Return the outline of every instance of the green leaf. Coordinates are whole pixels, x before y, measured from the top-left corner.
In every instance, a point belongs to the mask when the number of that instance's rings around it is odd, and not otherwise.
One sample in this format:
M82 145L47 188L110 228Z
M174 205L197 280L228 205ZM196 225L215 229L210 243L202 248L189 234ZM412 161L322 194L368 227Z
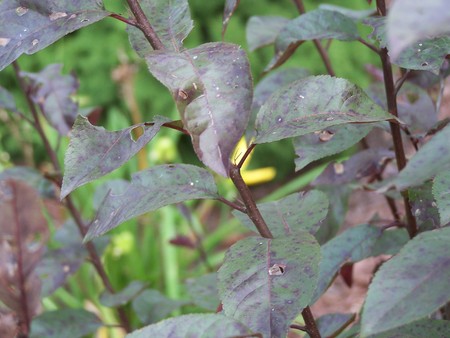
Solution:
M427 182L422 185L408 190L409 199L411 207L411 210L416 220L419 231L433 230L440 227L439 212L435 201L432 192L432 182Z
M65 156L65 170L61 192L61 199L80 186L105 175L116 169L125 163L149 142L157 133L163 124L170 121L163 117L156 117L153 125L148 126L143 123L132 126L118 131L110 132L101 127L94 126L90 124L87 118L79 115L76 120L71 135L71 140ZM137 140L133 139L132 132L136 129L140 129L144 132Z
M187 0L168 1L166 0L145 0L140 2L141 7L156 33L167 50L178 52L183 49L183 41L189 34L193 27L193 22L191 19L188 2ZM131 45L140 57L144 57L153 52L153 49L141 30L128 24L127 29Z
M450 169L450 148L448 142L450 138L450 125L448 125L434 136L429 142L422 146L419 150L409 161L406 166L383 190L387 189L394 186L399 190L403 190L410 187L418 186L427 180L432 178L437 174Z
M438 208L440 216L440 224L443 226L450 222L450 172L444 171L436 175L434 180L433 189L432 191L436 201Z
M293 53L299 45L308 40L321 39L334 39L351 41L359 38L357 27L354 21L348 17L335 11L330 11L322 9L317 9L303 14L287 23L280 32L275 42L275 56L265 70L277 67L286 61Z
M435 320L426 318L388 331L384 333L372 335L368 338L422 338L426 337L441 338L445 338L450 336L450 322L447 320Z
M67 34L96 22L110 14L104 10L101 2L94 0L86 0L74 1L68 0L54 1L30 0L26 1L14 0L3 0L0 4L0 21L2 25L0 32L0 71L19 57L22 53L33 54L43 49L61 38Z
M292 194L282 199L277 201L258 204L258 208L269 227L274 237L282 237L294 233L298 230L306 231L313 235L316 233L321 224L322 220L326 217L328 210L328 201L327 196L322 192L317 190L313 190L306 193L298 193ZM233 211L233 215L237 217L245 226L251 230L255 231L255 227L253 223L246 214L238 211Z
M223 39L229 22L234 12L237 8L240 2L240 0L226 0L223 14L222 25L222 39Z
M147 338L151 337L166 338L172 338L176 332L176 338L183 338L200 337L205 338L228 337L251 334L251 331L238 321L220 314L190 314L168 319L133 332L127 335L126 338Z
M212 311L216 311L220 303L218 296L217 283L217 273L211 273L195 278L191 278L186 281L186 288L189 295L193 303L205 309Z
M100 303L107 307L114 307L121 306L126 304L137 296L145 288L145 284L139 281L133 281L119 292L113 294L108 291L103 292L100 296Z
M394 229L384 230L382 234L376 242L373 249L371 256L388 255L393 255L397 254L400 250L410 239L406 229L402 228L400 229Z
M250 237L237 242L227 251L224 262L218 273L218 287L225 315L238 319L247 325L256 332L260 332L266 337L282 337L286 336L289 326L301 310L309 304L317 281L318 266L320 259L320 247L312 236L305 232L297 232L294 236L272 239L257 237Z
M133 300L132 305L133 309L141 322L145 324L152 324L161 320L169 316L171 313L187 303L186 301L176 300L171 299L167 297L157 290L150 289L146 290L140 294Z
M400 253L382 265L370 285L362 315L361 326L362 324L361 334L365 336L376 334L405 325L422 318L432 313L448 302L450 298L446 281L450 281L450 248L449 244L450 238L450 227L437 230L429 231L418 235L403 247Z
M336 274L342 265L347 262L356 262L369 257L372 253L373 248L376 242L381 235L380 229L369 225L361 225L349 229L329 241L321 247L321 251L322 259L320 263L318 284L311 302L315 302L326 290L334 278Z
M450 13L448 10L448 3L443 0L430 0L425 2L418 0L413 1L409 0L397 0L392 6L389 11L387 19L387 29L390 53L394 59L399 56L402 50L421 40L448 34L450 33Z
M190 133L196 154L203 163L221 175L228 176L230 162L229 158L237 143L245 131L251 112L252 90L252 82L247 58L245 52L236 45L225 43L208 43L193 49L178 53L156 51L146 58L151 73L168 88L173 94L182 117L184 127Z
M57 309L59 310L45 312L34 319L31 324L31 338L40 338L44 337L49 338L76 338L85 336L96 331L102 324L95 314L82 309Z
M132 175L132 180L127 188L122 186L120 191L113 190L108 193L99 209L95 219L91 224L88 232L84 240L87 241L93 238L101 235L127 220L150 211L153 211L164 206L188 200L197 199L214 199L218 197L214 180L211 174L204 169L192 165L182 164L175 165L162 165L153 167L143 171L138 172Z
M312 162L325 157L336 154L349 148L358 142L368 134L375 127L372 125L346 124L329 127L324 130L301 136L293 139L294 149L297 156L295 160L296 170L300 170Z
M15 112L17 108L16 105L13 95L7 90L1 86L0 87L0 108L2 108L8 110L12 112Z
M344 79L327 76L314 76L296 81L282 88L273 94L261 108L256 120L256 136L255 143L266 143L286 138L304 135L336 125L348 123L366 123L387 120L395 120L394 116L384 111L367 96L362 89ZM324 97L329 98L324 101Z
M249 50L253 51L257 49L274 43L281 29L290 21L284 17L274 16L252 16L248 21L246 28L246 38Z
M369 16L375 13L376 11L372 9L359 10L355 10L344 7L328 4L319 4L319 9L337 12L350 18L356 20L360 20Z
M75 75L61 75L62 64L51 64L39 73L35 73L21 72L21 76L29 78L30 82L30 96L34 103L39 106L43 114L49 123L62 135L68 134L74 122L78 112L78 105L71 97L76 91L79 85Z
M337 332L340 332L344 328L349 325L350 322L354 321L356 315L352 313L333 313L322 316L317 319L317 324L320 333L322 337L326 337L335 336ZM310 336L306 335L305 338Z

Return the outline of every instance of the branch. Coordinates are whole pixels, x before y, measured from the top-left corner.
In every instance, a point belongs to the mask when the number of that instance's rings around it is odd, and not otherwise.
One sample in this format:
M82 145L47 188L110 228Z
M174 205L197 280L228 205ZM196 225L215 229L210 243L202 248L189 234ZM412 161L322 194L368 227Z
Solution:
M126 0L129 6L131 11L134 15L137 23L137 27L142 31L154 50L164 50L165 48L163 44L159 38L148 20L141 7L137 0Z
M388 111L394 116L398 117L398 114L396 98L396 92L393 77L392 68L387 48L382 48L380 52L380 56L382 64ZM398 170L400 171L405 167L407 163L402 140L401 131L399 124L390 121L390 127L392 135ZM410 238L413 238L417 233L417 226L415 218L412 213L409 199L407 191L403 191L402 194L405 206L405 210L407 221L407 228ZM384 0L377 0L377 8L382 15L386 15L386 8Z
M380 49L374 45L366 41L360 37L356 40L372 50L376 53L378 54L380 53Z

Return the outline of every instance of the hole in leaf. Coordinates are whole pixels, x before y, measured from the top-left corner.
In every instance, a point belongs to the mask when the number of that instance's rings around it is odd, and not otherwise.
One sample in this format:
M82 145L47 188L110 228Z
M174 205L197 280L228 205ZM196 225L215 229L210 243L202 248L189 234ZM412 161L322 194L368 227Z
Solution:
M333 138L334 135L335 134L329 131L325 130L320 132L319 137L320 141L325 142L327 142Z
M137 142L141 136L142 136L144 132L144 128L142 126L138 126L138 127L133 128L130 133L131 139L134 141L132 142Z
M333 165L335 173L338 175L340 175L344 173L344 165L341 163L336 163Z
M270 267L268 271L269 275L274 276L276 276L283 275L285 271L286 265L282 264L275 264L271 267Z

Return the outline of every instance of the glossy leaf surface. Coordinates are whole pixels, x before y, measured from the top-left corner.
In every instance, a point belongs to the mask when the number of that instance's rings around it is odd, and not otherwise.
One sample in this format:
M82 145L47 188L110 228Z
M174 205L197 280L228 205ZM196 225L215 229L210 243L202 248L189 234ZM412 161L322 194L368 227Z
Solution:
M43 337L50 338L77 338L85 336L96 331L102 324L95 314L82 309L57 309L59 310L45 312L33 320L31 326L31 338L39 338Z
M346 262L355 262L369 257L376 242L381 235L381 231L373 226L367 225L361 225L347 230L338 236L333 238L321 247L321 251L322 259L320 264L318 285L314 293L313 302L317 300L326 290L334 278L341 266Z
M267 68L268 69L278 66L285 62L300 44L307 40L320 39L355 40L359 37L357 31L357 27L354 21L348 17L338 12L318 9L304 14L288 22L280 32L275 42L275 57Z
M189 314L168 319L133 332L127 335L126 338L147 338L151 337L166 338L172 338L176 332L176 338L206 337L204 338L224 337L228 337L251 334L251 331L238 321L220 314Z
M193 27L193 22L191 19L188 2L187 0L178 0L174 1L160 0L146 0L140 2L141 7L161 41L166 49L173 51L179 51L183 49L183 41L189 34ZM144 57L154 51L149 42L138 28L128 25L127 30L129 35L130 43L139 56Z
M286 336L290 324L302 309L309 304L317 279L320 256L320 247L312 236L305 232L298 232L293 236L271 239L256 237L250 237L237 242L227 251L224 262L218 273L218 286L224 313L228 316L239 320L250 327L253 331L262 333L264 337L282 337Z
M121 186L120 191L113 190L108 193L98 211L96 218L92 223L86 236L85 241L101 235L127 220L147 212L152 211L167 205L193 199L217 198L217 192L214 180L211 174L204 169L192 165L182 164L176 165L162 165L153 167L143 171L138 172L132 175L132 179L128 186Z
M252 16L248 21L246 28L246 38L249 50L253 51L264 46L274 43L281 29L290 21L284 17L272 16Z
M189 131L196 154L203 163L221 175L227 176L230 162L229 158L237 143L245 131L251 112L252 90L252 84L248 61L244 51L235 45L226 43L209 43L181 53L161 52L154 52L146 58L151 73L168 88L173 94L182 117L185 129Z
M442 282L450 280L450 248L448 244L450 240L450 228L443 228L438 230L430 231L417 235L403 247L400 253L382 265L370 285L362 315L362 325L361 334L365 336L380 333L407 324L431 314L449 301L448 284Z
M362 123L375 122L394 119L394 117L383 110L368 98L362 89L344 79L327 76L315 76L305 78L294 82L282 88L273 94L261 108L255 123L256 133L255 143L264 143L307 134L333 126L348 123Z
M444 0L430 0L425 2L418 0L397 0L392 6L389 11L387 21L387 28L390 53L394 59L407 47L423 39L431 37L435 37L450 33L450 13L448 10L448 3ZM427 23L425 24L417 24L419 23Z
M450 168L450 149L448 141L450 138L450 126L447 126L436 134L429 142L422 146L419 150L409 161L406 166L394 179L388 186L389 187L395 186L398 190L403 190L409 187L417 186L430 179L437 174L447 170Z
M0 32L0 71L18 58L22 54L33 54L43 49L61 38L67 34L96 22L102 19L109 14L104 10L101 2L94 0L82 0L78 1L62 0L50 0L46 1L36 0L21 1L17 0L5 0L0 3L0 22L9 24L2 25Z
M347 149L358 142L368 134L374 126L370 125L344 124L346 125L339 125L326 128L325 130L319 131L298 137L293 140L294 149L297 156L295 160L296 170L300 170L313 161L332 155L336 154Z
M440 216L440 224L443 226L450 222L450 173L447 171L439 173L435 178L433 186L432 191L436 201Z
M117 131L110 132L101 127L94 126L89 123L88 119L82 116L78 116L73 127L71 134L71 140L65 156L65 170L61 194L61 198L63 198L76 188L86 183L101 177L116 169L125 163L149 142L157 133L163 124L170 121L162 117L156 117L153 126L146 126L144 123L136 125ZM136 141L132 135L132 130L143 128L143 133Z
M321 221L326 217L328 210L328 200L326 195L322 191L314 190L306 193L295 193L277 201L258 204L258 208L269 227L274 237L283 237L299 230L306 231L313 235L316 233L321 224ZM255 231L255 226L248 216L238 211L233 211L233 214L250 230Z

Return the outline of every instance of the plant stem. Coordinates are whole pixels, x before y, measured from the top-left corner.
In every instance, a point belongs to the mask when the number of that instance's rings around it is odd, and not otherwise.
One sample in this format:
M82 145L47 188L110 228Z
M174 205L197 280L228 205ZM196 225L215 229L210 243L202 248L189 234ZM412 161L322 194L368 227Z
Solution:
M374 45L366 41L360 37L356 40L358 41L364 45L369 48L373 51L378 54L380 53L380 49Z
M252 221L262 237L271 239L273 236L258 208L254 200L250 190L243 179L240 172L240 166L238 165L232 164L230 168L230 177L240 194L246 208L247 214ZM320 334L318 330L313 316L309 307L309 305L303 309L302 314L306 324L305 330L307 331L311 338L321 338Z
M219 201L227 205L236 210L238 210L244 213L247 213L247 211L246 207L242 205L228 200L221 196L220 196L216 199Z
M388 112L397 117L398 117L398 113L396 99L396 91L393 78L392 68L387 48L382 48L380 51L380 56L382 64L387 102ZM394 122L390 122L390 127L392 135L398 170L400 171L405 167L407 163L402 140L400 127L398 123ZM407 218L407 228L410 238L413 238L417 233L417 226L415 218L412 213L409 199L407 191L402 191L402 196L404 201L406 218ZM377 7L380 13L384 16L386 15L386 6L384 0L377 0Z
M165 49L164 45L159 38L148 20L139 3L138 0L126 0L129 6L131 11L134 15L139 28L144 34L146 38L153 48L155 50L161 50Z
M56 174L54 180L60 187L62 183L62 179L61 168L57 158L57 153L53 150L40 122L37 109L31 98L29 88L20 74L20 68L17 62L13 62L13 67L15 71L21 90L25 94L26 100L33 118L33 125L37 131L43 143ZM90 259L94 267L101 279L105 287L109 292L113 293L115 292L105 271L100 258L93 243L88 241L85 246L89 254ZM67 207L76 224L81 237L86 236L86 227L77 208L75 206L70 196L65 197ZM131 332L131 327L125 312L123 308L117 308L118 314L122 325L127 332Z
M330 61L329 56L326 50L322 45L320 41L314 38L313 42L322 59L325 66L329 75L331 76L335 76L335 73ZM293 0L293 1L297 8L299 13L303 14L306 12L304 7L303 0Z

